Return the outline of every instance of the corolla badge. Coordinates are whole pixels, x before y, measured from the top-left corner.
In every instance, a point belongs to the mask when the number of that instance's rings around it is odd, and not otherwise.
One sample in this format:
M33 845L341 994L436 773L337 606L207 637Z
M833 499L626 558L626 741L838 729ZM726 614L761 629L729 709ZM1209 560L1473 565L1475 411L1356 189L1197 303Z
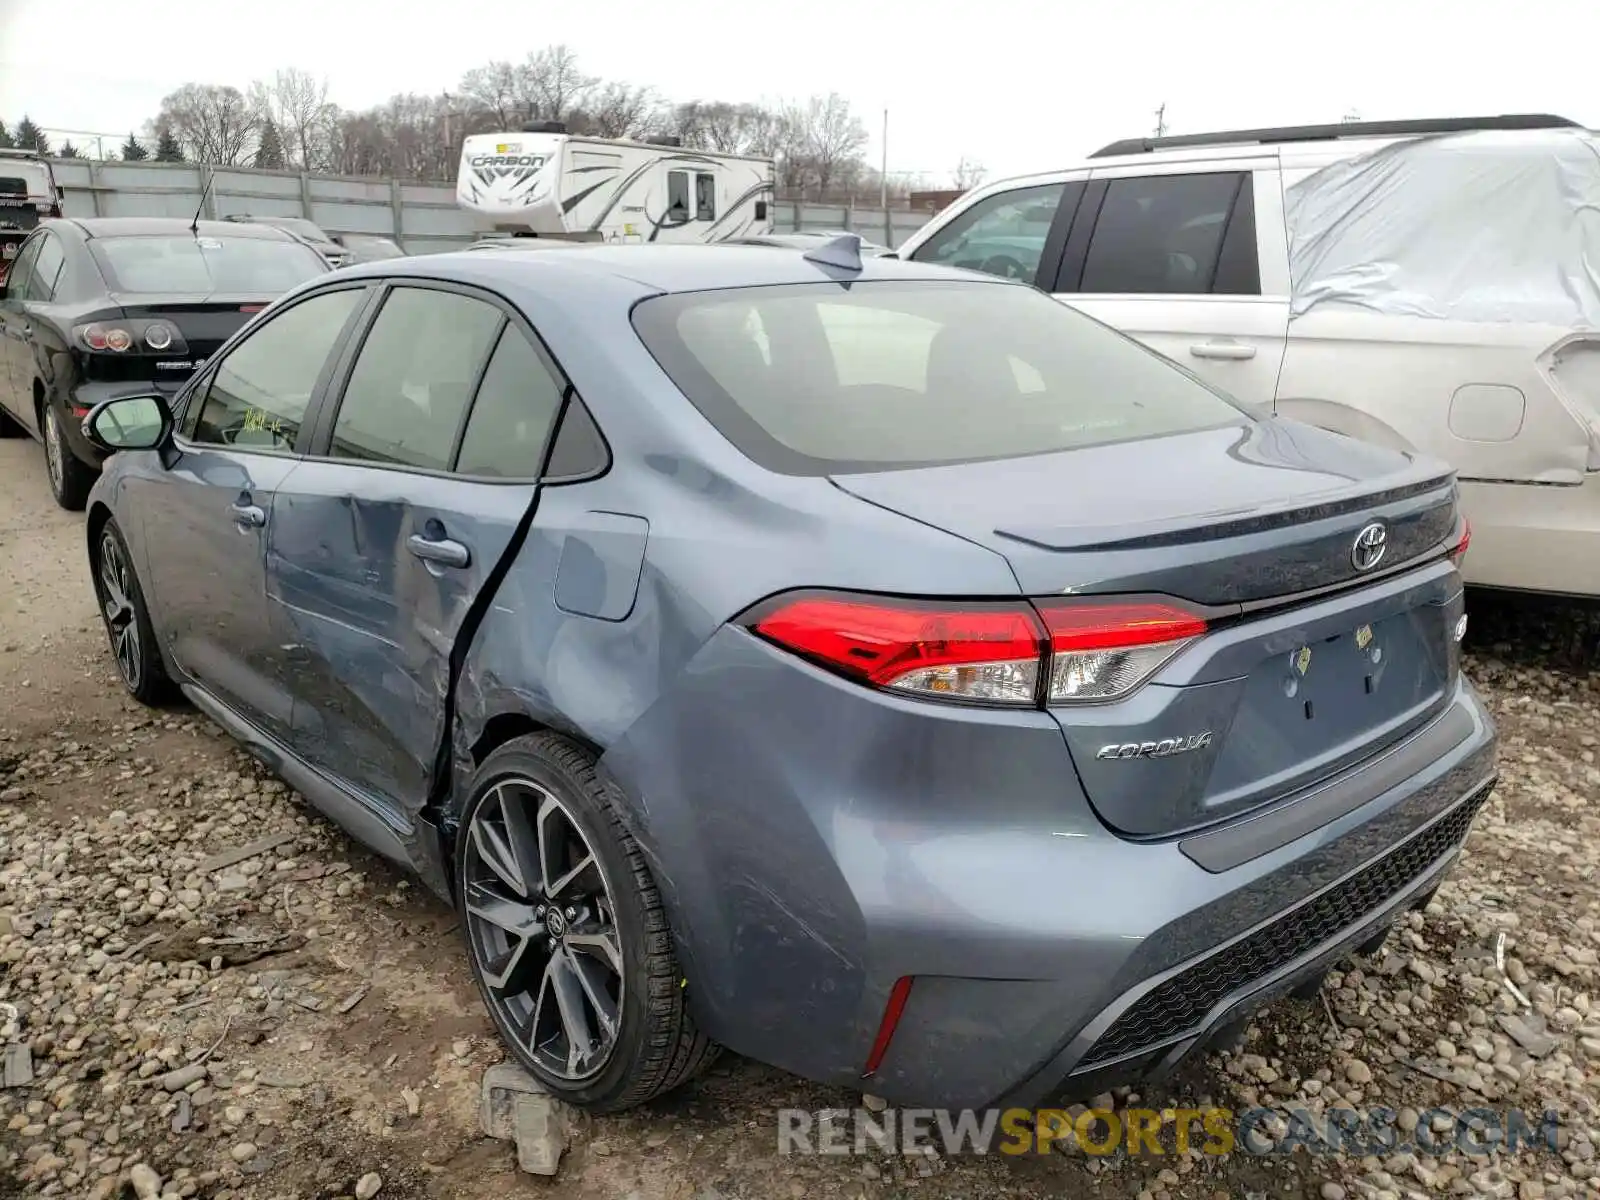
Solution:
M1372 522L1361 529L1354 541L1351 552L1351 561L1356 570L1365 571L1373 569L1383 558L1387 548L1387 528L1382 522Z
M1210 745L1213 737L1213 732L1208 730L1197 734L1154 741L1115 743L1102 746L1097 752L1096 759L1115 760L1149 758L1161 758L1202 749Z

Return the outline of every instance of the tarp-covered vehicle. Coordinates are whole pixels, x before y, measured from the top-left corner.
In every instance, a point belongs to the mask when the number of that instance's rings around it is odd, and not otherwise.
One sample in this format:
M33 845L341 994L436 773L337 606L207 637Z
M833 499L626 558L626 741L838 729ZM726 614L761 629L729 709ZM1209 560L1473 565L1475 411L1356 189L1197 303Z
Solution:
M23 240L43 217L61 217L61 197L49 162L33 151L0 149L0 283L4 283Z

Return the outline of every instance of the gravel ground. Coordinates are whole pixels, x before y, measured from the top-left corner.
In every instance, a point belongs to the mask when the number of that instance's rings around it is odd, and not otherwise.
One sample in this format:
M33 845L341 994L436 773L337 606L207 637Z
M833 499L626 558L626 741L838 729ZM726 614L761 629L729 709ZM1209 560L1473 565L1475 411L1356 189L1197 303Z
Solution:
M1600 687L1591 671L1600 618L1566 606L1527 608L1474 599L1469 670L1492 704L1503 734L1503 784L1478 821L1463 859L1426 913L1414 913L1380 953L1331 976L1317 1001L1284 1001L1260 1015L1237 1053L1209 1057L1141 1105L1388 1105L1405 1128L1436 1105L1551 1108L1562 1115L1561 1149L1494 1156L1084 1158L778 1157L775 1109L853 1106L859 1099L728 1057L700 1084L638 1113L581 1124L555 1181L517 1174L510 1147L479 1135L478 1079L501 1054L467 977L453 914L324 823L188 709L151 714L122 699L94 613L77 519L49 503L36 447L6 441L0 454L0 1042L28 1048L33 1080L0 1090L0 1195L284 1198L371 1197L734 1200L774 1197L1223 1197L1575 1196L1600 1194L1600 983L1596 859L1600 851ZM285 840L255 857L210 870L206 858L279 832Z

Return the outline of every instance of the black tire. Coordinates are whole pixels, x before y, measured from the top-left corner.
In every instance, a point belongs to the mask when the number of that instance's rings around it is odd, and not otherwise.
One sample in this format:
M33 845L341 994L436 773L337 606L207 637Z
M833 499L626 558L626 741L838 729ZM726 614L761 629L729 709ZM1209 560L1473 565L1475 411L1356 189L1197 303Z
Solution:
M60 418L54 406L47 401L43 405L41 428L44 440L47 463L47 474L53 495L60 506L69 511L83 511L89 492L98 476L98 470L82 462L73 452L60 425Z
M141 704L154 707L171 699L175 690L160 653L148 610L127 546L114 519L108 518L95 542L91 565L96 595L119 677L130 695Z
M27 435L27 429L21 422L7 413L4 409L0 407L0 439L20 438Z
M721 1049L697 1030L689 1014L666 913L639 846L623 824L614 790L598 778L593 753L565 736L547 732L517 737L491 753L475 774L454 850L457 894L472 972L494 1023L514 1058L554 1095L596 1114L632 1108L682 1084L711 1065ZM529 914L543 893L537 884L519 890L505 886L506 873L491 870L483 848L499 836L507 846L531 826L536 863L514 853L512 858L548 881L547 850L556 821L581 834L581 848L598 863L601 895L609 894L611 923L565 926L560 913L583 920L590 909L553 906L559 927L548 937L550 918L519 942L479 914L501 895L519 894ZM564 1029L541 1041L541 998L556 967L557 945L564 961L585 964L586 985L595 972L617 974L621 984L610 1047L593 1070L579 1077L550 1068L547 1061L567 1046L566 1066L573 1066L564 1008L558 1018ZM599 966L600 954L570 951L566 939L597 941L596 928L616 937L622 971ZM518 944L522 955L537 955L519 967L506 966ZM486 976L503 968L509 981L497 988ZM581 866L557 879L580 878ZM596 994L585 986L586 1006Z

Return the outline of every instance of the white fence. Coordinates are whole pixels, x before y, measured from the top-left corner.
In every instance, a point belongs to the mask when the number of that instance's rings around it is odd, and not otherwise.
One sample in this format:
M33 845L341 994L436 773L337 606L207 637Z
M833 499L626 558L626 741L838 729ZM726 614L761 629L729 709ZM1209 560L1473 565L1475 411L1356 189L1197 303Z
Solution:
M473 216L455 206L453 185L405 182L387 178L339 176L188 164L104 162L92 160L58 159L52 161L68 217L165 216L190 218L199 209L203 218L216 219L231 215L307 217L329 233L391 236L412 254L456 249L477 237L478 227ZM926 220L926 214L779 201L773 210L777 230L852 230L873 241L897 246Z

